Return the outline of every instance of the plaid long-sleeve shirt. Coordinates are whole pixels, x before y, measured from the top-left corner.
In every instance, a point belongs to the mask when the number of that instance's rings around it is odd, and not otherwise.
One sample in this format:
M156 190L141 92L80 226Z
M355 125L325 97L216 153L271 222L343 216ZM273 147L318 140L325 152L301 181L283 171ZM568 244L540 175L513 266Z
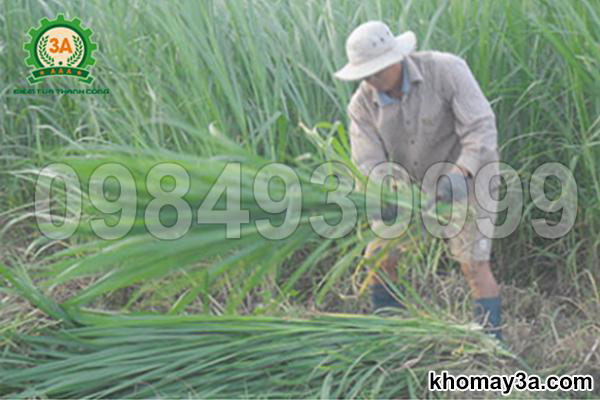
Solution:
M400 164L416 182L421 182L425 173L433 164L443 161L453 163L467 170L474 177L482 165L499 160L497 148L497 135L494 113L465 61L455 55L434 51L411 52L403 61L402 100L391 99L363 81L353 95L347 110L350 118L350 136L353 161L359 170L367 176L375 165L385 161L392 161ZM433 176L447 172L448 167L434 166ZM432 187L423 187L428 191Z

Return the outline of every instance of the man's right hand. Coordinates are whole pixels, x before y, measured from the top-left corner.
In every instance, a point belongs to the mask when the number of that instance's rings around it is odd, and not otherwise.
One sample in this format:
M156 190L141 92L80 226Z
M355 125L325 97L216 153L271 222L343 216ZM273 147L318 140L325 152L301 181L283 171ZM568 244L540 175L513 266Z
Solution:
M385 203L382 208L382 214L381 212L382 220L383 222L389 223L395 221L397 214L398 208L397 204L393 203Z
M440 178L437 189L437 200L447 203L454 201L460 201L466 198L468 195L467 183L466 178L463 174L451 172Z

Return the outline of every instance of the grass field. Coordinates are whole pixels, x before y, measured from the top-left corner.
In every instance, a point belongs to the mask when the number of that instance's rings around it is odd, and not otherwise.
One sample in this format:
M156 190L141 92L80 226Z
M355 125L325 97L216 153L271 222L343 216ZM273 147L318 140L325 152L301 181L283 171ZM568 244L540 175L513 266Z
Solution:
M387 1L208 1L196 2L22 1L0 0L0 280L0 396L15 397L432 397L426 389L426 369L512 373L521 368L537 374L590 374L600 380L600 7L600 2L591 0ZM393 31L414 30L421 50L435 49L460 55L467 61L496 113L500 156L526 183L540 164L556 160L574 173L578 191L576 221L566 236L545 240L535 232L532 221L541 217L558 218L537 208L524 186L523 221L514 233L493 243L493 268L503 290L506 349L496 349L488 338L469 326L471 315L469 296L458 265L446 259L442 242L413 245L397 266L413 291L410 308L391 318L371 317L364 284L368 272L359 257L370 237L359 209L359 229L341 238L322 240L303 219L296 233L278 244L263 239L256 229L244 229L241 240L224 240L222 228L194 229L177 241L157 241L144 233L140 215L132 215L132 233L118 241L97 240L85 228L69 239L49 239L39 233L33 213L36 172L50 162L63 161L74 167L85 183L99 163L113 161L128 167L139 189L150 167L158 162L176 162L191 172L188 200L196 209L228 160L242 160L243 201L252 211L251 222L265 216L249 198L250 176L268 162L282 162L297 171L304 188L303 211L322 212L323 189L309 182L309 171L328 160L349 164L345 107L356 85L334 80L332 73L345 63L344 41L354 27L370 19L383 19ZM16 94L15 89L30 88L23 44L30 40L27 32L44 17L52 19L61 12L91 28L97 48L91 88L109 89L110 95ZM36 86L45 89L86 88L72 78L54 77ZM598 381L594 392L512 394L516 396L599 397ZM553 180L545 184L550 198L558 198L562 188ZM100 213L84 201L85 222ZM138 202L149 200L150 194L140 189ZM440 396L464 397L462 392ZM324 212L335 219L334 208Z

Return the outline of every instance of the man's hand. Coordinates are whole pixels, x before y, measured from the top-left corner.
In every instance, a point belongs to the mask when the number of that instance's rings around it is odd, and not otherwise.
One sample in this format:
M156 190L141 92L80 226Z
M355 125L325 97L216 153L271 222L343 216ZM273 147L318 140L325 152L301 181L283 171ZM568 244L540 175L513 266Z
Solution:
M382 214L381 212L382 219L385 223L389 223L395 221L397 215L398 209L398 208L397 204L393 203L385 203L383 207L382 208Z
M400 187L406 187L403 185L408 185L411 181L410 175L407 175L405 171L396 169L396 165L392 165L392 167L396 173L394 174L395 178L389 181L389 189L393 192L397 192ZM381 210L381 220L387 223L394 222L397 216L398 210L398 206L395 202L393 203L383 202Z
M460 201L464 199L468 196L467 181L468 172L458 167L456 167L451 169L448 173L440 178L437 189L437 200L447 203L454 201Z

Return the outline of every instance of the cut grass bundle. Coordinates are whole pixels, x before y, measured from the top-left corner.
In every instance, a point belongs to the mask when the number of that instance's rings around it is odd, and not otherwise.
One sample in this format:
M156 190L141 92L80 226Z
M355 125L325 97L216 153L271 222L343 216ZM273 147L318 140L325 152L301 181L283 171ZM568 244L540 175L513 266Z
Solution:
M175 272L185 272L184 289L172 305L170 312L180 312L199 295L206 295L211 286L227 273L234 270L246 270L248 275L240 282L241 291L229 300L228 311L232 312L248 293L263 282L268 275L277 272L284 260L310 242L321 239L325 231L318 232L311 220L312 216L322 216L332 225L340 219L341 207L329 200L329 192L339 186L330 179L320 183L312 181L311 171L300 169L295 171L278 167L283 177L296 174L301 191L297 193L300 214L296 229L283 239L271 240L268 235L280 227L288 211L284 209L278 213L269 212L257 201L265 193L257 193L254 187L260 179L256 173L268 164L266 160L247 152L222 137L214 145L224 147L222 157L201 157L163 151L134 151L129 148L95 148L58 159L74 168L79 176L83 198L83 212L78 232L86 241L45 258L39 268L30 268L40 287L49 289L83 277L94 277L93 283L73 292L61 305L66 308L87 305L97 297L115 290L139 284L138 293L145 290L145 284ZM148 234L147 206L156 198L147 184L148 170L165 163L176 163L189 178L189 190L182 197L194 212L190 230L175 240L162 240ZM334 246L321 246L297 268L284 286L280 296L285 296L300 277L309 271L324 256L337 249L344 255L332 266L327 282L322 282L319 299L323 297L334 281L359 258L362 250L374 233L366 228L367 207L365 194L355 191L344 197L355 209L344 208L351 225L343 224L328 230L331 235L324 243L330 242ZM109 194L121 193L124 197L119 204L126 208L137 207L137 213L129 215L131 228L126 237L116 240L89 241L87 237L91 234L90 221L108 218L90 201L88 189L90 177L98 167L107 163L126 165L132 176L133 192L109 179L105 181L104 190ZM223 215L222 223L198 224L195 216L201 213L199 208L217 181L234 183L239 189L227 191L226 201L239 201L241 208L248 211L248 224L239 224L240 236L233 239L226 234L223 224L236 222L236 216L229 211ZM410 220L413 198L410 192L399 192L397 197L386 189L382 192L385 200L398 202L399 212L406 221ZM269 188L271 198L279 198L287 192L293 197L290 187L285 188L280 180L271 180ZM409 243L420 227L414 223L409 225L406 235L397 240ZM171 207L163 207L160 218L183 218ZM344 165L338 162L323 170L324 174L335 173L345 176L339 169ZM224 166L233 161L240 162L239 170L230 171ZM345 175L350 181L339 183L341 187L353 183L352 175ZM376 196L378 186L367 192L367 197ZM30 292L31 286L24 282L23 292ZM3 272L8 280L13 273L7 269ZM225 201L218 201L215 210L224 205ZM269 218L273 227L264 228ZM133 193L128 198L124 192ZM122 211L120 218L127 218ZM19 279L12 279L18 285Z
M430 397L434 394L427 391L427 372L445 370L478 373L497 373L514 360L485 334L475 334L466 326L449 323L431 315L402 319L347 315L320 315L308 320L254 317L164 316L121 317L81 314L78 320L88 326L57 331L45 330L38 335L19 338L20 349L6 351L0 362L0 393L13 397L108 398L185 398L355 398Z

